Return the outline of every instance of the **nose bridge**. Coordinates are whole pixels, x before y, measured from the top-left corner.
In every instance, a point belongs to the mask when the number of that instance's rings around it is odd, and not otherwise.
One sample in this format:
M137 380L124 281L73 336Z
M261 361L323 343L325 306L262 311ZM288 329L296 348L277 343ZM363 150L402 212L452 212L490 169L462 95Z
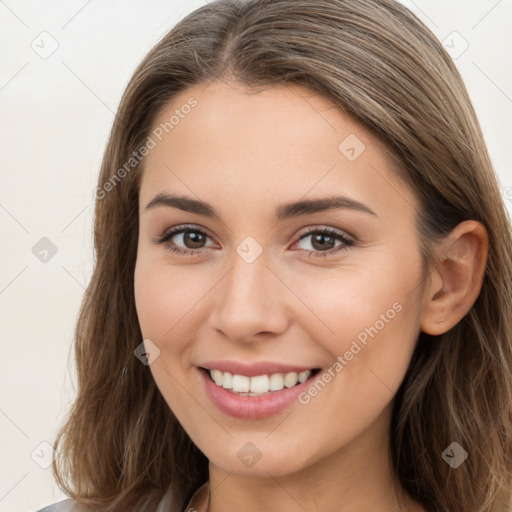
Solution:
M267 266L267 253L262 251L254 258L254 251L250 257L246 256L255 250L249 246L242 244L238 246L230 262L231 269L225 277L219 284L215 302L214 310L211 316L211 322L213 327L224 332L228 337L240 340L245 340L258 333L263 332L277 333L285 328L285 309L281 303L283 295L276 288L279 284L276 278ZM248 246L250 251L244 251Z

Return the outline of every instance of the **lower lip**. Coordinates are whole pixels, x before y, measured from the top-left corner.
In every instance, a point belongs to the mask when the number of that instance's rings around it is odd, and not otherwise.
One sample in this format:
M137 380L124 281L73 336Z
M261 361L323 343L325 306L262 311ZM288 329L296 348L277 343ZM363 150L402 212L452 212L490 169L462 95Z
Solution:
M293 402L298 400L298 395L309 387L316 374L311 376L304 382L290 388L283 388L282 390L259 396L243 396L232 393L224 388L219 386L212 381L208 371L199 368L199 372L206 388L206 392L213 403L224 413L233 417L245 419L263 419L278 414L290 406Z

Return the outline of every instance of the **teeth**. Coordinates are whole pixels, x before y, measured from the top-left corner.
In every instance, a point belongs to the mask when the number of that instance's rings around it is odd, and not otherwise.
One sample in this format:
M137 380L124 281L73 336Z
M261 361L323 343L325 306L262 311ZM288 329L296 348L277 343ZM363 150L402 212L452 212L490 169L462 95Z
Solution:
M233 387L233 376L232 374L228 372L224 372L223 375L222 386L226 389L232 389ZM222 376L222 372L218 372L221 374Z
M265 393L269 391L269 379L268 375L263 375L250 378L250 392L255 393Z
M284 381L283 374L272 374L270 378L269 389L271 391L277 391L283 389L284 385Z
M233 388L232 388L234 392L249 392L250 388L250 378L246 376L238 375L234 374L236 375L233 375L232 384L233 382Z
M221 386L223 381L223 373L217 370L212 370L211 369L210 374L215 383L219 386Z
M307 380L311 374L311 370L304 371L299 373L295 372L290 372L286 374L279 373L268 375L263 375L251 377L224 372L214 369L209 371L211 376L217 386L222 387L235 393L247 396L256 396L270 392L282 390L284 387L290 388Z
M307 380L307 379L311 373L311 371L306 371L299 373L298 379L300 384L301 383L302 383Z
M298 380L298 374L295 372L290 372L292 373L287 373L284 378L284 385L288 388L292 387L297 384Z

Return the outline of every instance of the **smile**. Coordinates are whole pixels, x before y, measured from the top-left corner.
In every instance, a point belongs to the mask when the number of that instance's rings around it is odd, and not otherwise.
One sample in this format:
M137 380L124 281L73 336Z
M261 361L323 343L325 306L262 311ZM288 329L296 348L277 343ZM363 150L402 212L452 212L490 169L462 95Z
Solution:
M284 373L275 373L267 375L260 375L251 377L222 371L213 368L210 372L211 378L216 385L241 396L258 396L281 390L284 388L290 388L306 381L315 370L307 370L299 373L295 372Z
M275 372L260 374L254 370L246 373L253 373L252 376L224 371L214 368L196 367L200 379L207 398L219 411L229 416L246 420L255 420L267 418L278 414L298 402L298 396L310 386L314 378L321 370L317 368L306 370L302 368L301 371Z

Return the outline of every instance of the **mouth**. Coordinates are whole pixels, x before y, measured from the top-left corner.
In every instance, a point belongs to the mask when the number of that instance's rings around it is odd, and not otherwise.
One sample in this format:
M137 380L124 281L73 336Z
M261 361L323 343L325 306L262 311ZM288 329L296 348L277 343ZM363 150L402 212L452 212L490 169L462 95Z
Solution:
M233 395L251 397L270 395L277 393L285 389L293 388L301 385L307 381L314 378L321 370L320 368L314 368L299 372L275 373L250 376L221 371L217 369L212 369L200 367L200 370L205 373L209 380L219 387Z

